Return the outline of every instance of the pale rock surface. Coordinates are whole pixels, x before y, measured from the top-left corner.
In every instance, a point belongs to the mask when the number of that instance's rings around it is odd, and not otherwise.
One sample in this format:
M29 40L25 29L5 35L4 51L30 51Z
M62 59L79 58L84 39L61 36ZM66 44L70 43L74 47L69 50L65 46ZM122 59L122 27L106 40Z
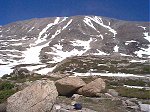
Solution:
M87 84L78 90L77 92L82 95L87 96L98 96L98 93L99 95L101 91L104 90L106 85L103 79L99 78L97 79L96 79L93 81Z
M77 77L65 77L67 78L63 78L59 80L57 80L55 84L59 94L62 95L70 95L74 93L80 88L84 86L86 84L81 78Z
M113 89L108 89L108 93L115 97L117 97L119 93L115 90Z
M56 87L53 81L47 80L38 80L34 82L32 84L21 91L18 92L8 98L7 101L8 105L7 106L7 112L44 112L51 111L53 105L55 101L58 94Z

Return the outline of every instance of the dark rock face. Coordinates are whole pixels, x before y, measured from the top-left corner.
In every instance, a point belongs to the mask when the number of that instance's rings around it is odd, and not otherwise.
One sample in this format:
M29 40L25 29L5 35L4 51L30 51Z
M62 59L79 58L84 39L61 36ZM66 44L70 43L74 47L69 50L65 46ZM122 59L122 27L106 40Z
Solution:
M41 63L46 63L59 62L66 58L66 57L86 55L110 55L114 53L118 53L122 55L128 55L142 57L146 57L144 58L150 57L148 50L150 48L149 33L149 23L143 22L131 22L118 20L109 18L94 16L76 16L72 17L65 17L34 19L23 21L13 23L0 27L0 64L6 64L11 65L11 63L15 63L15 65L24 63L25 64ZM141 53L138 52L141 51Z

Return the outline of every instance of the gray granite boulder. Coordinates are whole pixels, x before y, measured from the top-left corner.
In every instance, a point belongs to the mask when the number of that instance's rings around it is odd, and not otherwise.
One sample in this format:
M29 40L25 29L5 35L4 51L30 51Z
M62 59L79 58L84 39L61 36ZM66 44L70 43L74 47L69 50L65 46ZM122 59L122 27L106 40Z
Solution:
M55 101L58 94L56 87L53 81L47 80L38 80L32 83L32 84L21 91L18 92L11 96L7 99L7 112L44 112L51 111L53 105Z
M104 90L106 85L103 79L99 78L97 79L96 79L93 81L87 84L78 90L77 93L85 96L98 96L102 90Z
M59 94L62 95L71 95L75 93L78 89L82 87L86 84L81 78L77 77L65 77L67 78L63 78L59 80L57 80L55 84L57 88Z

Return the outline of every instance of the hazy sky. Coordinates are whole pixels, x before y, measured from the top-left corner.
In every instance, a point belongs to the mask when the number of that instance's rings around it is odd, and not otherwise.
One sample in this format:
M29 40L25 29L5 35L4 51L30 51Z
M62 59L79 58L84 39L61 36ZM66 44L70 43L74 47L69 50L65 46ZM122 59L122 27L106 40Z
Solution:
M150 13L150 11L149 4L150 6L149 0L0 0L0 25L3 25L20 20L22 20L34 18L48 17L61 16L65 16L84 15L91 15L104 16L118 19L134 21L150 21L149 17Z

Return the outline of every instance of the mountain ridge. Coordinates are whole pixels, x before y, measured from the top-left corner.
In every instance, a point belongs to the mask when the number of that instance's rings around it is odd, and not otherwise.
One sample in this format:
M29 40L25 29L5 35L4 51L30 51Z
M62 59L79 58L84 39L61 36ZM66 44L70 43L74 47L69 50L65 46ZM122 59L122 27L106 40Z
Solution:
M134 23L150 23L150 21L144 21L132 20L134 21L130 20L120 19L106 16L92 15L75 15L71 16L55 16L47 17L49 16L45 17L38 17L25 19L21 20L13 21L3 25L0 25L0 27L11 24L19 22L27 21L32 20L36 19L34 20L39 19L43 19L52 18L61 17L59 18L64 17L72 17L85 16L95 16L102 17L107 19L111 19L119 21L129 22Z

